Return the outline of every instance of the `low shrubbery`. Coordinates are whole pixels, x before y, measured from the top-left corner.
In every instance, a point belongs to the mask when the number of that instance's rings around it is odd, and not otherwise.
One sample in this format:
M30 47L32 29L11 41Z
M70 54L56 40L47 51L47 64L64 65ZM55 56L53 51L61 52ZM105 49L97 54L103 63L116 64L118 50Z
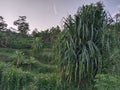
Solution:
M28 72L24 72L20 69L18 69L14 67L9 67L11 68L4 69L6 70L2 72L1 87L0 88L3 90L19 90L26 86L31 82L32 82L33 78L33 76Z
M18 49L31 49L33 40L32 38L15 38L15 40L10 41L8 46L9 48Z
M17 68L14 66L9 66L8 68L7 64L1 63L0 64L0 89L5 90L26 90L31 87L31 89L29 90L49 90L53 89L52 90L57 87L57 80L59 76L60 75L58 75L55 73L49 73L49 72L45 74L41 73L42 74L36 74L26 71L21 70L23 69ZM45 68L44 66L43 68Z
M98 74L96 77L95 82L95 88L98 90L119 90L120 88L120 76L118 75L102 74Z

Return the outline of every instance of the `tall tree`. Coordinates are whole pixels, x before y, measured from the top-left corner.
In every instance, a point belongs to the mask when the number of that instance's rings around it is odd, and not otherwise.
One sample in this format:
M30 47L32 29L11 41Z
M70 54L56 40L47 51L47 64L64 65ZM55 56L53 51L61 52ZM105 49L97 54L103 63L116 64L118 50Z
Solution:
M3 17L1 15L0 18L0 31L2 31L6 30L7 26L6 22L5 22Z
M115 15L116 22L120 22L120 12Z
M29 24L30 23L26 22L26 18L28 17L24 16L19 16L18 20L14 21L14 25L18 26L18 31L24 36L25 34L26 36L28 32L30 29L29 28Z
M37 28L35 28L32 32L32 36L34 37L38 37L39 36L39 32Z

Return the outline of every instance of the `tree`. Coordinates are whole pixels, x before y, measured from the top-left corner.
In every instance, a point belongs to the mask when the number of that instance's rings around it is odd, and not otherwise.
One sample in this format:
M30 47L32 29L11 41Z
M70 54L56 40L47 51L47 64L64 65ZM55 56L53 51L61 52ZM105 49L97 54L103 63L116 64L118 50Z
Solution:
M7 24L5 22L3 17L1 15L0 18L0 31L2 31L6 30L7 26Z
M116 14L115 17L117 23L120 23L120 12Z
M120 42L120 12L119 12L114 16L115 20L115 26L118 33L118 37Z
M30 23L26 22L26 18L28 17L25 16L19 16L18 20L14 21L14 25L18 26L18 30L20 33L21 34L24 36L27 35L27 34L30 29L29 28L29 24Z
M34 37L38 37L39 36L39 32L37 28L35 28L32 32L32 36Z
M0 18L0 46L5 47L7 47L8 43L8 38L5 32L2 31L5 31L7 30L7 24L5 22L3 17L1 15Z
M38 34L41 36L42 40L46 42L50 42L50 34L49 29L42 31Z
M52 27L50 30L50 34L51 42L56 42L54 41L58 38L58 34L59 35L61 31L59 26L55 27Z

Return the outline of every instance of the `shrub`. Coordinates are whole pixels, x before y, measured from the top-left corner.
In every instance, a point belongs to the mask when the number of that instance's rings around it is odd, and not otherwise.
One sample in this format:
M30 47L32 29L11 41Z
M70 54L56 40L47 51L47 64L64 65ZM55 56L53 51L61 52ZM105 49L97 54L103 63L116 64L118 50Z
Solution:
M64 25L64 29L60 37L59 36L59 41L56 49L57 51L56 56L57 54L57 60L59 60L59 63L61 75L61 80L66 81L68 82L66 83L73 83L79 87L85 88L87 89L92 82L96 74L103 68L102 65L104 63L103 59L104 60L109 57L109 54L111 46L111 38L109 38L109 32L107 32L108 28L107 27L108 23L107 19L107 15L105 11L104 11L101 2L100 4L94 5L93 4L84 6L78 10L78 11L74 18L71 16L70 16L66 19L65 20Z

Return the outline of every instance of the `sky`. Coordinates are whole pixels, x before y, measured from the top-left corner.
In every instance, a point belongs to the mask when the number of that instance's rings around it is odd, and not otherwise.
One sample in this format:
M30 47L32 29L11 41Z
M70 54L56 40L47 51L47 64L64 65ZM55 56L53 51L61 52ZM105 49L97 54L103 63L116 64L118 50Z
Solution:
M12 27L16 28L17 27L13 25L13 22L18 19L19 16L27 16L27 22L29 22L30 28L32 31L34 28L38 28L39 32L41 30L46 30L47 28L51 28L53 26L58 26L56 25L62 26L63 17L67 17L69 14L74 15L77 11L78 7L80 7L80 6L92 3L97 3L95 2L101 1L99 0L0 0L0 16L3 16L4 18L4 19L8 25L8 27ZM105 9L111 13L112 16L120 10L120 0L101 0L103 2L105 6Z

